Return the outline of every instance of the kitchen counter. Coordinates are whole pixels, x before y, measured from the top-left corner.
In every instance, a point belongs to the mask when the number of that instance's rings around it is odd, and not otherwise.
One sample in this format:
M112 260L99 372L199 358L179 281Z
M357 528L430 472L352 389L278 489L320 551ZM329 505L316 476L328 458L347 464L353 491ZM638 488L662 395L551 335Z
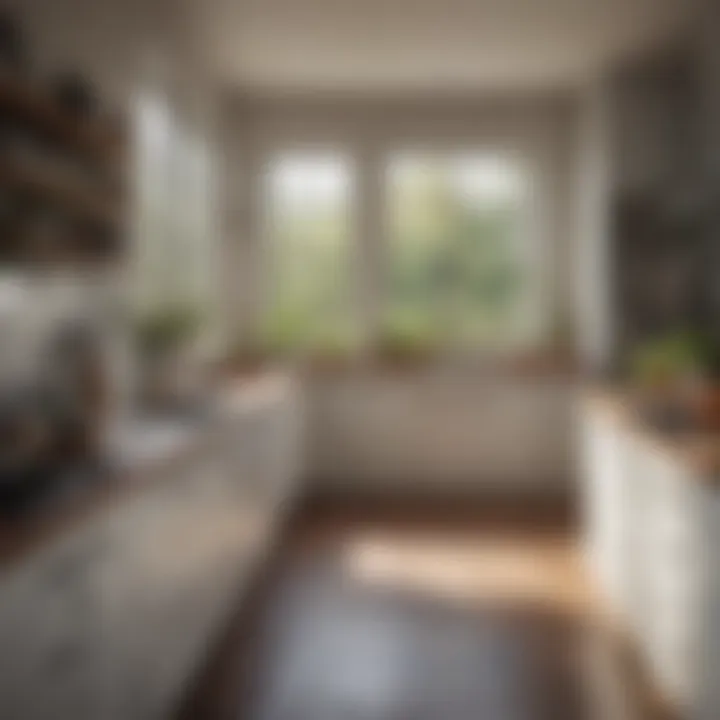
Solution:
M631 393L615 388L588 391L578 413L580 478L586 559L606 608L631 639L645 675L652 680L671 717L714 718L720 705L720 685L716 679L720 646L720 566L716 561L720 522L720 436L691 427L668 431L641 415Z
M690 427L673 430L663 429L642 416L636 405L631 391L617 387L595 387L586 391L583 398L584 406L591 411L596 411L611 419L636 439L672 460L680 462L690 470L689 476L697 479L702 482L720 486L720 432Z
M180 468L204 449L228 423L240 415L260 409L282 396L292 381L283 375L267 375L248 381L223 385L205 410L194 415L139 415L129 418L117 427L109 442L108 456L100 463L80 469L59 479L57 488L33 508L15 515L0 518L0 569L20 561L68 533L75 527L112 508L117 502L153 482L171 478L173 466Z
M0 717L51 720L62 716L79 720L156 720L172 716L187 689L218 640L275 541L293 499L300 471L302 411L300 394L290 378L268 375L240 384L224 386L209 405L209 411L195 417L135 417L118 427L110 442L109 471L78 479L67 493L33 512L0 527Z

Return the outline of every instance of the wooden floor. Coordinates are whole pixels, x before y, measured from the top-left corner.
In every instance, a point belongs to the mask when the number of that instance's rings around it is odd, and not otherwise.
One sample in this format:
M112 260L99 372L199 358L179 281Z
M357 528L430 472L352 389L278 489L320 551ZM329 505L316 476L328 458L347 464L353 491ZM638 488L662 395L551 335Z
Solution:
M304 513L293 525L267 575L243 609L188 701L181 719L228 720L656 720L616 644L604 627L576 548L576 534L570 524L549 516L532 519L505 515L481 516L474 513L398 513L329 507Z

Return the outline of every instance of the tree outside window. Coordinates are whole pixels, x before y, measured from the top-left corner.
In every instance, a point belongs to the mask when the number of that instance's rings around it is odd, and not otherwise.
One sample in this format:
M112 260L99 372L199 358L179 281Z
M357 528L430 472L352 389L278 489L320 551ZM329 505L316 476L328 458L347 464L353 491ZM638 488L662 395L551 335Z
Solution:
M389 265L385 324L391 331L427 338L439 344L469 347L505 347L522 342L527 331L526 315L528 262L526 225L527 183L520 167L503 158L480 154L407 154L394 157L388 165L387 201L389 214Z
M264 341L277 351L298 353L329 349L351 344L354 337L352 275L350 206L353 181L351 164L344 156L328 153L286 153L275 158L268 168L268 203L267 222L271 290L263 325Z

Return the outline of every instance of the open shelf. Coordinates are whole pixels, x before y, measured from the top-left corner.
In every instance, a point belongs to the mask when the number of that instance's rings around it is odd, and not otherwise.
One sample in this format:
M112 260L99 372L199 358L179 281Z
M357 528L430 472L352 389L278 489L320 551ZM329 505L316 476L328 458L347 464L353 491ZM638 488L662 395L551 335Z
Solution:
M18 188L76 217L115 225L120 221L120 209L117 203L106 197L101 193L82 184L70 181L54 171L36 163L21 163L3 159L0 163L0 186Z
M31 85L27 79L0 69L0 112L19 118L39 132L71 146L76 150L87 154L99 159L115 155L124 144L123 133L121 129L109 121L105 121L101 118L92 118L84 119L63 108L44 89Z
M0 263L4 266L28 267L76 264L81 267L120 261L124 245L124 169L126 138L121 123L107 116L76 113L61 104L47 87L27 76L0 66L0 117L3 132L0 136L0 187L5 209L4 224L0 231Z

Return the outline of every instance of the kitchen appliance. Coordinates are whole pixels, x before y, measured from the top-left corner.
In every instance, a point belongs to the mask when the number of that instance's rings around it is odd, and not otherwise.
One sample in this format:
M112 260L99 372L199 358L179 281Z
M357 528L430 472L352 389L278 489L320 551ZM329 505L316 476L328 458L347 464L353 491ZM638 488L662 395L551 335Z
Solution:
M19 318L15 318L15 332L11 333L0 312L0 330L5 330L0 378L0 508L13 508L43 493L75 468L85 467L99 460L104 454L111 411L113 380L104 322L100 313L94 318L87 312L81 313L78 306L89 304L89 296L80 294L75 305L55 314L51 313L41 321L36 318L40 310L25 303ZM13 347L18 357L11 358Z

